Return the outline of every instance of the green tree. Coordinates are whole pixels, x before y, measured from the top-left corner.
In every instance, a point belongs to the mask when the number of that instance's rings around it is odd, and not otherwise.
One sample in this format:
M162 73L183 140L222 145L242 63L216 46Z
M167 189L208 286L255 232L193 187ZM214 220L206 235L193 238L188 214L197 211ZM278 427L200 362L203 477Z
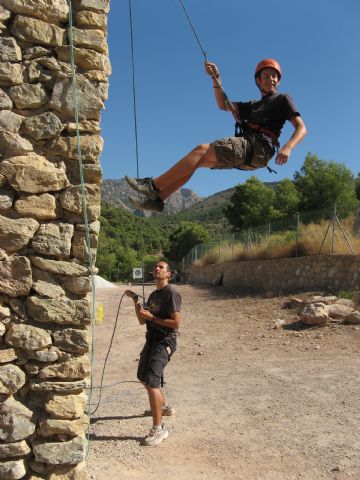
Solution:
M309 153L306 157L300 172L296 172L294 176L294 183L301 197L300 208L307 210L311 210L332 207L335 203L340 207L343 214L346 214L352 211L358 202L355 191L355 180L351 172L345 165L337 163L334 161L325 161L320 159L315 155Z
M230 223L236 230L259 225L264 224L270 220L278 217L278 214L274 207L275 197L275 193L273 189L267 186L255 177L250 177L245 183L236 186L235 191L230 200L230 204L224 208L224 213Z
M116 281L118 280L123 281L127 281L131 278L132 268L138 266L140 262L136 251L129 247L120 243L116 239L106 236L105 231L100 231L98 252L96 265L99 269L99 274L109 280Z
M194 222L185 221L181 221L178 227L170 234L169 241L169 248L165 252L166 257L171 261L179 261L197 244L209 241L210 237L208 231L202 226Z
M288 179L284 179L274 186L275 196L274 206L278 213L279 217L288 216L292 216L298 211L300 202L300 195L295 186L294 182Z

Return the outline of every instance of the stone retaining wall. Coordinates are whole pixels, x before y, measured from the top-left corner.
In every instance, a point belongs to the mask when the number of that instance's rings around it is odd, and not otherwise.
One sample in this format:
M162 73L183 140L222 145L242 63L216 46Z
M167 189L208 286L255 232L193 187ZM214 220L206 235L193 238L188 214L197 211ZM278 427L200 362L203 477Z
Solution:
M235 262L210 265L202 267L192 266L189 272L189 282L193 284L222 285L229 287L233 287L246 292L289 292L323 290L329 291L350 290L359 289L360 281L360 256L344 256L338 255L330 256L315 256L292 258Z
M68 0L0 0L0 335L0 479L5 480L27 479L66 480L87 479L85 463L86 443L85 435L89 420L86 414L86 389L90 369L88 328L91 321L91 290L82 206L74 117L70 53L67 40ZM107 14L109 10L109 0L73 0L75 60L76 65L81 139L90 227L91 247L95 257L99 230L101 167L98 159L104 143L100 134L100 113L107 97L108 77L111 73L106 38Z

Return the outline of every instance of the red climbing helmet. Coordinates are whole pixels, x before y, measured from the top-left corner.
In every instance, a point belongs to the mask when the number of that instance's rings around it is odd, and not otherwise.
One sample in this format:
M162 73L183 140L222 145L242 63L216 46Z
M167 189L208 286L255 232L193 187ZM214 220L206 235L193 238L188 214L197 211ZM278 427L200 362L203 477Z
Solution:
M256 68L255 73L255 79L256 79L261 71L265 68L273 68L277 71L280 81L282 74L280 65L276 60L268 58L270 59L265 59L259 62Z

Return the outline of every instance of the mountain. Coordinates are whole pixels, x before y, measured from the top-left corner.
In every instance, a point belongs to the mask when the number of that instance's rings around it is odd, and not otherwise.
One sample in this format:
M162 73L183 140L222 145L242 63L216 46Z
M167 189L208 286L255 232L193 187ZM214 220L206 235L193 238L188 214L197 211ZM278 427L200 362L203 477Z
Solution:
M111 205L121 207L134 212L134 209L130 207L128 197L131 196L137 199L137 194L127 183L124 178L121 179L113 179L103 180L101 187L101 191L102 201L111 204ZM166 214L176 214L200 202L203 199L190 189L183 188L173 193L166 201L164 212ZM146 216L159 215L155 213L153 214L150 212L145 212Z

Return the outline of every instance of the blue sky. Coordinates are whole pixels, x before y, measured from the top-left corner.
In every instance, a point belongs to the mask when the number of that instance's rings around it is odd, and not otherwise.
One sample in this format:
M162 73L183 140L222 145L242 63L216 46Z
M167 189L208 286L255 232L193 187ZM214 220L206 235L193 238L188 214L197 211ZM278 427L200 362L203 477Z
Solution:
M283 77L279 90L292 96L308 128L308 135L294 151L287 165L275 168L279 174L269 174L266 169L257 170L255 175L263 181L275 181L291 177L300 169L306 154L310 152L325 160L334 160L347 166L356 176L360 169L359 115L360 99L360 63L358 51L360 43L360 2L356 0L258 0L253 2L236 0L183 0L186 6L209 59L218 65L226 92L232 100L245 101L260 97L252 76L258 60L268 57L276 58L282 65ZM233 120L231 114L219 110L213 97L212 82L204 71L202 54L178 0L132 0L136 71L136 85L140 176L158 176L199 143L204 143L233 134ZM108 40L113 71L110 81L109 97L102 115L102 134L105 144L101 159L105 179L121 178L126 174L136 177L136 167L128 0L112 0L109 18ZM202 196L207 196L245 181L251 174L235 170L221 171L199 169L185 186ZM283 145L294 130L289 123L284 129L280 140Z

